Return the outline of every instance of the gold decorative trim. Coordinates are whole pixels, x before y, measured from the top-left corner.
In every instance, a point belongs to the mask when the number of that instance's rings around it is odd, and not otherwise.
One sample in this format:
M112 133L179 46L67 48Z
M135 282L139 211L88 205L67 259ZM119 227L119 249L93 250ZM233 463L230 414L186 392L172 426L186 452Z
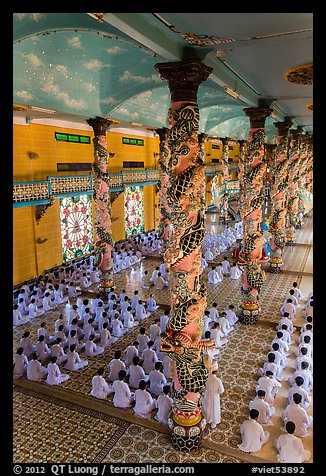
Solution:
M290 69L284 73L285 79L291 83L306 85L312 85L313 83L313 65L312 63L310 64L306 64L295 67Z
M100 23L103 23L104 19L104 17L106 13L93 13L93 15L98 19L96 20Z
M172 416L173 420L178 424L182 426L191 426L195 425L202 419L202 415L200 414L197 415L197 416L190 418L189 419L178 416L173 413Z
M307 109L313 111L313 103L308 103L306 106Z

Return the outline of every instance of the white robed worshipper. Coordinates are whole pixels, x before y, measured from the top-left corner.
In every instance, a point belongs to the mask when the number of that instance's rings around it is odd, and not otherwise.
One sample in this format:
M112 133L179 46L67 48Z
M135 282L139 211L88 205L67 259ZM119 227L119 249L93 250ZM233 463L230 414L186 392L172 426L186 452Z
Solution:
M306 410L300 406L302 400L302 396L299 394L293 394L293 403L287 405L286 409L281 413L281 417L285 424L289 421L295 422L295 430L294 435L299 437L303 437L308 436L307 430L311 426L313 422L313 416L308 416Z
M124 333L124 329L122 321L119 318L119 316L116 312L116 316L112 319L111 323L112 327L112 336L117 337L121 337Z
M287 300L287 299L291 299L294 306L298 309L300 306L300 304L298 300L295 296L294 293L294 289L291 289L284 299L284 303L282 304L286 304Z
M289 317L292 321L293 320L296 314L296 308L294 304L293 303L291 298L289 298L285 301L287 302L281 307L280 311L283 315L285 312L289 313Z
M208 283L211 284L218 284L222 281L219 276L217 272L216 271L216 267L214 266L208 273Z
M160 326L161 332L164 332L167 326L170 315L169 317L169 310L165 310L163 315L161 315L160 320Z
M312 399L308 393L303 387L303 378L299 376L295 380L295 384L289 389L288 394L288 402L289 404L294 403L294 394L297 393L301 395L302 397L300 404L304 409L308 408L312 400Z
M228 339L224 337L224 335L220 329L219 324L218 322L214 322L210 331L211 337L211 339L214 339L216 348L218 349L224 345L227 344L228 340Z
M208 264L205 258L202 256L201 259L201 266L204 271L208 266Z
M221 379L217 376L218 370L218 364L214 362L211 369L211 372L208 377L205 386L205 390L202 407L203 413L208 423L210 423L213 430L216 426L221 422L220 396L224 392L224 388Z
M28 362L26 374L28 380L37 381L41 381L41 380L46 378L48 370L43 366L41 364L38 359L37 353L35 351L32 355L32 359Z
M167 384L167 381L162 371L163 369L162 362L158 360L155 364L155 370L151 371L149 374L149 379L150 385L148 389L149 391L150 392L156 395L160 395L163 391L163 387Z
M270 435L268 431L264 431L264 430L261 424L256 421L259 415L259 413L257 409L250 410L250 415L249 419L244 421L240 426L240 430L242 441L238 446L240 450L248 453L252 453L260 451L262 447L268 440Z
M224 335L226 335L230 333L233 329L226 317L226 313L224 312L222 312L219 317L218 321L220 325L220 328Z
M154 323L150 325L149 330L149 339L155 342L156 339L160 336L161 330L159 323L160 322L159 318L155 318Z
M61 338L58 337L55 341L51 348L51 357L56 356L57 358L57 364L60 365L65 362L66 362L67 358L67 356L61 344Z
M149 418L151 413L156 407L156 399L152 397L150 393L146 389L147 385L144 379L139 382L139 388L135 392L134 396L135 402L134 410L135 414L141 417L145 418Z
M273 405L275 397L278 390L281 386L281 383L273 377L273 375L271 371L267 370L265 374L265 376L260 377L258 380L256 387L256 391L260 390L264 390L265 392L265 401Z
M209 248L204 254L204 259L207 261L205 262L210 261L214 260L214 256L211 250Z
M154 284L160 271L159 272L159 267L156 267L153 271L151 275L151 279L150 277L152 284Z
M124 353L124 362L126 366L130 366L132 363L134 357L139 355L138 352L138 341L134 341L134 342L125 348Z
M222 266L224 275L229 275L230 273L230 271L231 267L229 262L227 258L228 257L224 257L224 258L221 264Z
M28 314L28 308L26 306L25 302L21 297L18 301L18 310L23 316Z
M97 373L92 379L92 389L90 393L93 396L99 399L106 399L108 394L112 393L113 390L111 385L109 385L106 381L103 376L104 372L104 368L102 367L98 369Z
M108 329L108 322L104 322L102 328L102 329L99 334L100 336L99 344L103 347L105 348L111 345L117 341L118 339L117 337L113 337Z
M313 363L312 358L307 355L300 354L295 360L294 363L294 367L296 370L300 370L302 367L302 362L306 362L308 363L308 367L307 370L312 373L313 373ZM301 349L301 352L307 352L307 347L306 349L305 347Z
M146 329L145 327L141 327L139 331L139 333L136 340L137 340L139 345L138 348L138 352L140 356L141 356L143 352L147 347L148 341L149 343L149 338L146 334Z
M158 360L156 353L152 348L154 344L153 340L149 340L147 344L147 347L143 352L141 356L142 366L145 372L145 373L149 374L151 371L155 369L155 364Z
M242 274L242 272L238 266L236 262L230 269L230 273L229 277L232 279L236 280L240 278Z
M212 321L217 322L218 322L219 317L219 313L217 307L217 303L215 302L213 302L212 306L208 309L209 313L209 315Z
M26 356L23 352L23 348L19 347L17 350L15 355L13 359L13 376L19 378L23 376L26 372L28 364L28 360Z
M277 460L282 463L301 463L310 459L311 453L309 450L304 449L303 445L302 440L293 434L295 430L295 423L290 421L286 422L286 428L287 434L279 436L275 442L275 446L278 451Z
M269 405L269 403L265 401L265 391L263 390L258 390L255 398L250 401L249 404L249 410L255 409L258 410L259 414L258 419L257 417L257 422L263 425L273 425L273 423L270 419L273 414L275 413L275 409L274 407Z
M29 305L28 306L28 318L31 319L41 316L43 313L44 315L44 311L40 309L38 309L36 302L37 301L33 298L32 298Z
M136 307L135 312L135 319L138 320L142 320L148 318L150 315L150 313L146 311L144 303L144 301L139 300L139 302Z
M170 386L166 384L163 388L163 392L158 396L156 404L158 410L154 418L156 420L160 423L164 424L168 424L168 417L172 409L173 401L173 399L169 396L170 392Z
M95 338L94 334L91 334L89 337L88 341L85 344L85 351L84 349L85 356L91 357L99 355L103 353L105 349L103 346L99 345L98 345L94 342L94 338Z
M132 328L138 325L138 322L135 322L133 314L131 313L132 309L131 306L129 306L124 314L124 327L128 329Z
M59 305L67 302L68 298L63 296L63 292L59 289L59 285L55 285L54 292L54 304Z
M153 285L153 284L147 270L145 271L144 272L144 276L143 274L141 288L148 289Z
M300 301L304 300L304 296L302 292L298 286L298 284L297 282L293 282L292 285L292 289L294 289L294 294L298 301ZM310 297L312 297L312 293L311 292L311 296L309 296L307 300L309 301Z
M53 355L50 362L47 367L47 374L46 383L50 385L58 385L63 382L64 382L70 378L70 375L62 373L57 363L57 358Z
M168 282L164 279L160 272L159 272L156 279L155 278L154 284L154 288L160 290L161 290L168 286Z
M225 311L226 316L225 316L231 326L233 327L235 323L239 320L238 316L235 314L234 309L234 305L230 304L228 309L223 311L224 313Z
M148 378L148 375L145 374L144 370L140 365L140 360L139 356L135 356L133 359L132 363L129 367L127 371L127 376L129 376L129 385L134 388L138 388L140 380L145 380L145 382Z
M118 374L120 370L126 370L126 366L124 362L121 359L122 354L121 350L116 350L114 354L114 358L109 362L108 367L109 374L108 377L109 380L114 381L118 379Z
M288 382L290 386L294 385L295 383L295 378L299 376L303 378L304 382L302 386L308 393L313 389L313 378L311 373L308 369L309 367L309 363L304 361L302 362L301 363L301 369L297 370L288 378Z
M81 359L77 351L76 350L76 346L75 344L71 344L68 351L67 352L67 360L63 368L67 370L73 371L77 371L82 368L86 367L88 365L88 361L85 359Z
M29 331L25 331L19 343L22 348L23 346L24 352L24 353L28 358L34 351L35 353L35 346L32 342L30 337L30 333Z
M276 330L281 330L282 326L283 325L287 325L287 328L290 334L292 335L294 331L293 324L291 320L289 319L289 315L288 313L284 313L277 326L276 325Z
M124 380L126 376L126 370L120 370L118 374L118 378L114 381L112 385L112 389L114 393L113 403L115 407L126 408L130 407L133 401L133 394L130 390L129 386Z
M275 363L275 353L273 352L269 352L267 356L267 361L264 362L263 367L259 368L258 371L260 376L262 376L266 375L266 371L271 371L273 375L273 377L279 381L283 380L283 368L279 365Z
M157 310L159 307L160 306L156 305L156 302L152 294L150 294L150 296L147 300L147 309L149 312L153 312Z
M28 317L24 317L20 311L18 309L18 305L16 304L14 304L13 309L13 326L18 326L26 323L30 320L29 319Z
M45 341L45 339L44 335L40 335L38 339L38 341L35 346L35 350L38 355L39 360L42 362L44 361L51 356L51 351Z

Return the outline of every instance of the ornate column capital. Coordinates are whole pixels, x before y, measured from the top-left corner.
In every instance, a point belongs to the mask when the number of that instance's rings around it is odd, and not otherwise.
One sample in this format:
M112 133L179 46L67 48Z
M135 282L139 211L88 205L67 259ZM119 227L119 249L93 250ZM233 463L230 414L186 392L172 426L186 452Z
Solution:
M201 82L207 80L208 77L213 70L213 68L207 66L199 59L194 59L184 60L179 62L159 63L155 64L154 68L159 73L160 77L168 82L171 95L171 102L184 101L197 101L197 94L198 88Z
M162 127L164 128L155 128L155 132L159 137L161 142L168 139L169 129L166 127Z
M93 128L95 136L102 135L106 135L106 133L110 126L114 123L116 123L116 121L111 120L100 117L96 116L98 117L86 119L88 120L85 121Z
M245 108L243 109L246 115L249 117L250 121L250 128L253 129L264 128L265 124L265 121L268 116L270 116L273 111L273 109L264 107L254 107L250 108Z
M292 122L290 119L286 119L282 122L275 122L274 125L277 129L278 133L278 136L287 136L288 134L288 132L293 123Z

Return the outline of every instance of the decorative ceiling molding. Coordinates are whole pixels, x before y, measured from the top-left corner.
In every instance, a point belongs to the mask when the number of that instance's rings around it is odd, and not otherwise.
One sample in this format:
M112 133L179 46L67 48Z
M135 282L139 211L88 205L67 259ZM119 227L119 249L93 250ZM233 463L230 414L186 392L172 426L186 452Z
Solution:
M312 85L313 83L313 64L311 63L312 64L307 64L295 67L290 69L284 73L286 79L291 83L306 85Z

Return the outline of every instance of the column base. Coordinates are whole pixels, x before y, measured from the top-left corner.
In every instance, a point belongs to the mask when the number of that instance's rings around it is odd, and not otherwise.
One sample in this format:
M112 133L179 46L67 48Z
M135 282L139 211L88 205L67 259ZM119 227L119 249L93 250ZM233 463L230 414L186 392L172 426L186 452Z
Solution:
M171 441L174 447L178 450L182 452L190 452L195 450L199 448L202 442L202 435L207 423L206 419L200 414L198 415L197 422L193 424L189 421L187 426L177 422L178 418L172 412L168 419L168 425L171 431Z
M259 314L259 305L257 302L249 303L245 303L245 302L240 306L242 310L240 315L239 316L239 321L244 324L249 325L253 325L257 323Z
M269 260L269 266L267 269L267 271L273 273L277 273L281 272L283 266L283 262L282 259L276 258Z
M108 294L108 293L113 285L113 280L112 280L105 282L101 282L98 286L98 292L101 294Z

